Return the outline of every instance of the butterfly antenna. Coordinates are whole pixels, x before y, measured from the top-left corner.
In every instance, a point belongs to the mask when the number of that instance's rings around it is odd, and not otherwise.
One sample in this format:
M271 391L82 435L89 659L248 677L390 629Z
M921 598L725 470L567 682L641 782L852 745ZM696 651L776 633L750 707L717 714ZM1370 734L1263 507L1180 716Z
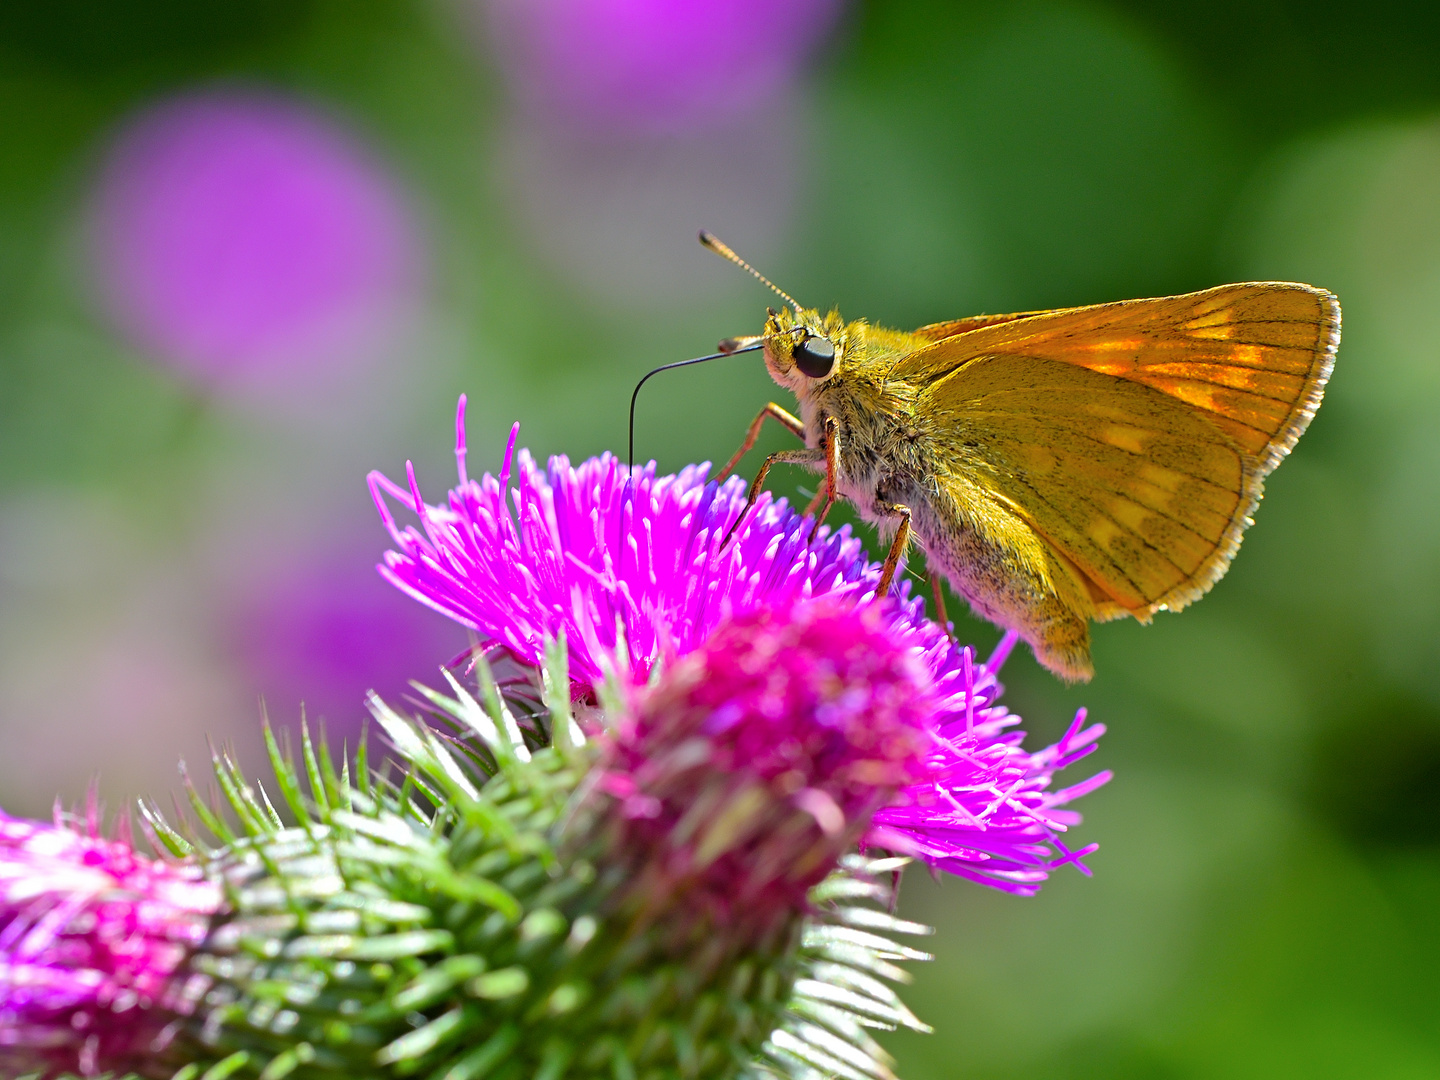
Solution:
M747 262L741 258L728 246L707 230L701 230L698 238L704 247L741 267L780 296L799 312L803 309L790 295L776 285Z

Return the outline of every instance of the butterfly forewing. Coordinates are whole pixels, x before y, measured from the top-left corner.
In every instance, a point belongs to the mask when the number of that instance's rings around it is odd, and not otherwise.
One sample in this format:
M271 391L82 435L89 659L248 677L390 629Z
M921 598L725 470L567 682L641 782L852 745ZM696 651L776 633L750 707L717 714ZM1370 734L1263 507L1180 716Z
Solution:
M984 327L1050 313L1042 310L1015 313L970 316L959 319L925 325L914 331L915 335L927 341L937 341Z
M1330 293L1300 285L1263 283L1228 286L1183 296L1062 310L993 322L938 341L902 359L889 374L917 386L940 437L965 449L964 460L994 499L1010 508L1063 554L1086 579L1100 617L1131 613L1144 619L1162 607L1177 608L1199 596L1224 573L1261 493L1262 480L1303 431L1320 400L1338 340L1338 306Z

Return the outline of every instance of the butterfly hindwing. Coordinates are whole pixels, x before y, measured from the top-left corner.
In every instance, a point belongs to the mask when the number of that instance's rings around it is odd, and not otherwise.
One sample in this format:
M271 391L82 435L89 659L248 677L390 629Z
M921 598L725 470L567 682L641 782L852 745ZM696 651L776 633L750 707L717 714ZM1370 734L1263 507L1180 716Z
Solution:
M1144 620L1161 607L1177 608L1200 596L1224 573L1260 496L1263 478L1297 440L1318 405L1338 341L1338 307L1330 294L1307 286L1262 283L1221 287L1190 295L1055 311L985 325L942 339L903 358L889 374L915 385L938 438L961 448L963 462L995 499L1013 509L1087 578L1101 618L1130 613Z

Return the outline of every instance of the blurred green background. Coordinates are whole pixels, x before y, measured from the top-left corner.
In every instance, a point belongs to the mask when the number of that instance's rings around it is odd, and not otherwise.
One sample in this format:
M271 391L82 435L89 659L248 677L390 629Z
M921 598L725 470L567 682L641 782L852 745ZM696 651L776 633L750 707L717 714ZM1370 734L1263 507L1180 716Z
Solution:
M902 906L940 930L907 998L936 1034L892 1039L902 1078L1440 1077L1440 92L1440 8L1433 4L1073 2L617 0L526 1L55 0L0 5L0 807L32 816L81 798L94 777L112 805L172 789L176 758L204 759L206 737L233 742L254 767L261 696L278 723L322 713L333 730L354 731L367 685L393 690L452 655L464 636L385 590L371 569L384 543L362 480L373 466L399 478L409 457L433 502L450 482L454 398L469 393L471 472L495 467L512 420L536 455L623 450L626 401L639 373L758 327L768 295L694 244L696 228L710 227L804 302L891 324L1164 294L1246 279L1300 279L1335 290L1344 305L1344 342L1324 408L1269 490L1231 574L1183 617L1097 629L1094 683L1066 689L1019 653L1006 669L1009 701L1037 738L1053 738L1080 704L1111 728L1095 761L1118 778L1083 804L1095 878L1062 872L1032 901L911 875ZM668 467L727 456L772 387L758 363L737 359L659 378L640 405L638 452ZM961 616L961 632L988 649L998 632ZM809 491L813 478L777 475L781 491Z

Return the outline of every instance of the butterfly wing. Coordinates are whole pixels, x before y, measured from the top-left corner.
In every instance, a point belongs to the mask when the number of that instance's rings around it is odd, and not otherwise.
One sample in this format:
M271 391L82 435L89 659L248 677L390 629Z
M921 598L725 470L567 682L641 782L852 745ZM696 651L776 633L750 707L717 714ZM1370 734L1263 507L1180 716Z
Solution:
M933 437L946 441L992 497L1017 513L1086 577L1100 618L1130 614L1144 620L1161 608L1177 609L1203 594L1226 570L1262 492L1263 480L1297 441L1319 404L1339 342L1339 308L1333 294L1304 285L1258 283L1224 286L1195 294L1055 311L985 325L947 337L901 358L889 375L914 385Z
M953 320L925 325L914 331L915 336L932 342L984 327L1050 313L1049 311L1030 311L1018 313L975 315Z

